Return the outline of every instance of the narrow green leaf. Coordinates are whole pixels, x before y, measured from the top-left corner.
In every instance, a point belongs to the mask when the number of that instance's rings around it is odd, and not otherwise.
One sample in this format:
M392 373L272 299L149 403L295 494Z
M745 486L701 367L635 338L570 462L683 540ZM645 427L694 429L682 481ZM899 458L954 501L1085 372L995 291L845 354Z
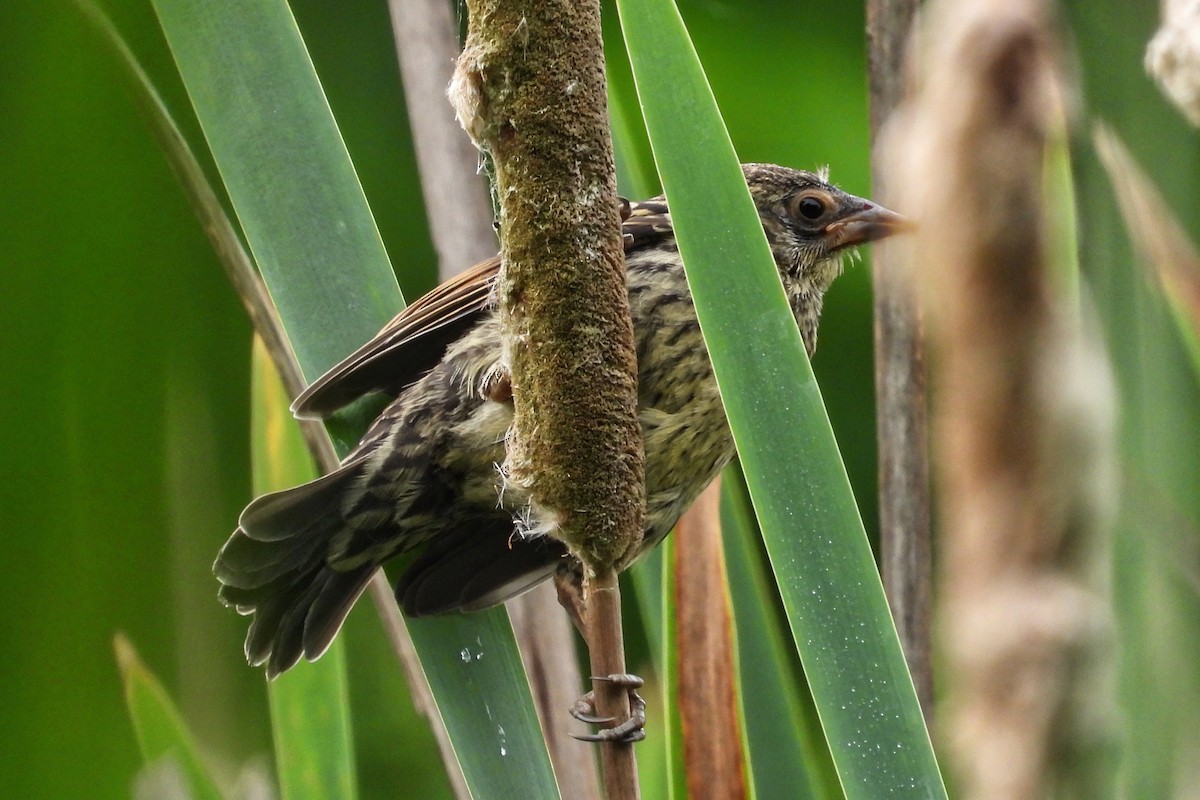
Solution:
M668 798L687 798L687 777L682 726L679 703L675 702L679 685L678 649L675 644L677 635L674 595L675 578L674 561L676 542L669 538L657 548L661 553L661 621L659 628L662 637L661 644L662 660L661 664L663 701L662 710L662 724L667 743L666 752L667 768L666 773Z
M454 745L473 797L521 800L559 797L549 758L507 613L501 607L466 615L456 614L407 620L408 628L419 653L439 709Z
M1065 308L1069 309L1077 322L1081 310L1080 265L1077 224L1078 216L1072 167L1069 134L1065 110L1059 106L1045 151L1044 185L1045 205L1048 214L1047 227L1049 239L1050 273Z
M154 6L249 245L287 329L306 379L313 379L375 333L402 305L398 288L367 203L291 12L283 0L235 0L217 5L197 0L154 0ZM301 324L323 336L293 335ZM291 278L297 273L305 276L303 284Z
M1190 241L1196 240L1200 208L1194 188L1200 172L1195 161L1180 160L1177 154L1195 146L1195 130L1171 128L1173 113L1152 95L1129 106L1136 77L1117 71L1094 95L1114 118L1114 128L1098 127L1094 151L1079 150L1083 236L1079 242L1096 296L1119 389L1120 471L1122 488L1112 554L1112 594L1120 644L1117 675L1121 744L1118 790L1107 794L1129 797L1164 797L1183 792L1178 765L1196 762L1195 742L1200 741L1200 720L1194 712L1200 699L1200 667L1194 656L1200 644L1200 606L1194 555L1200 521L1200 494L1195 491L1200 470L1200 372L1196 368L1200 351L1180 307L1151 284L1138 266L1139 257L1166 285L1175 282L1171 273L1200 265ZM1112 62L1108 41L1121 24L1078 2L1076 14L1093 15L1092 71L1102 71ZM1137 160L1116 135L1121 129L1136 133Z
M1168 289L1165 293L1168 300L1168 309L1177 331L1178 335L1190 358L1191 365L1195 374L1200 376L1200 311L1180 297L1178 293Z
M303 662L268 685L277 771L282 800L299 800L335 797L350 800L357 796L354 753L351 733L344 649L340 639L333 644L320 661L312 664ZM261 340L256 337L253 355L252 381L251 446L254 491L258 494L281 489L313 479L317 474L302 437L288 412L289 398Z
M147 765L156 765L167 759L174 762L192 800L221 800L222 796L215 781L201 759L195 741L174 704L159 681L141 661L129 640L121 633L114 638L114 650L124 686L126 703L142 754Z
M317 476L317 471L297 426L288 409L290 401L281 379L260 337L255 336L252 350L251 387L251 429L250 433L252 480L253 490L257 495L286 488L311 480Z
M1160 284L1172 318L1196 371L1200 376L1200 255L1175 211L1168 203L1115 131L1104 123L1098 123L1093 134L1094 145L1111 182L1124 223L1148 273Z
M811 700L791 662L786 625L776 625L777 612L773 588L760 563L758 526L741 471L735 463L723 475L721 520L734 618L739 671L738 682L752 779L757 797L824 798L838 795L840 788L827 745Z
M639 106L630 66L615 7L610 8L611 0L604 0L602 11L609 112L619 190L633 199L646 199L658 193L660 188L652 153Z
M235 0L217 5L197 0L154 0L155 8L250 248L268 286L304 374L312 379L371 336L404 304L360 186L292 15L284 0ZM532 708L532 699L506 615L499 609L482 614L414 624L414 640L469 786L480 797L558 797L549 760ZM485 751L475 752L479 735L500 736L499 726L508 742L520 744L520 758L493 758ZM461 652L485 653L464 676ZM361 432L361 425L335 444L343 455Z
M671 201L673 221L703 331L787 613L842 783L849 798L945 797L945 791L846 474L814 378L725 128L680 16L671 0L619 1L618 8L660 176ZM729 264L746 264L745 269L730 271Z
M302 662L272 682L268 688L277 772L282 800L296 800L357 797L356 766L350 724L345 650L340 641L336 641L316 663Z

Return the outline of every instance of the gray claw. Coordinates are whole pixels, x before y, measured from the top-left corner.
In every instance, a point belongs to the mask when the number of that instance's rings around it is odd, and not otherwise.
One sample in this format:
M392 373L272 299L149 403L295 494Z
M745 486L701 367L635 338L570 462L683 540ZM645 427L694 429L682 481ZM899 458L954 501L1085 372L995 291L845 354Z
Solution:
M589 742L613 742L631 744L645 739L646 707L645 700L634 690L644 685L644 681L640 677L630 674L613 674L613 675L593 677L593 680L608 681L628 689L631 708L631 717L619 725L601 730L594 734L570 734L576 739ZM594 692L588 692L575 703L570 712L573 717L585 723L601 725L613 722L614 717L598 717L595 713Z
M637 689L644 686L644 680L635 674L621 673L604 676L592 676L591 680L610 682L628 689Z
M614 717L603 717L595 716L595 707L594 692L589 692L577 701L569 711L572 717L587 724L604 724L616 721Z

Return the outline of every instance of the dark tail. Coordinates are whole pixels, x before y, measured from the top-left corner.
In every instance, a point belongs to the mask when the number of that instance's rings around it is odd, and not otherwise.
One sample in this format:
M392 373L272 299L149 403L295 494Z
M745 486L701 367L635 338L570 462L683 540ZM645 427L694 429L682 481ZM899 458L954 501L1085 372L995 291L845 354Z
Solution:
M220 599L240 613L255 615L245 642L246 659L254 666L266 663L269 679L292 667L302 656L313 661L326 650L341 627L349 611L370 580L377 566L369 563L344 571L333 570L326 562L328 547L344 524L338 511L343 494L359 475L361 460L302 486L258 498L243 511L237 529L218 554L213 570L221 584Z

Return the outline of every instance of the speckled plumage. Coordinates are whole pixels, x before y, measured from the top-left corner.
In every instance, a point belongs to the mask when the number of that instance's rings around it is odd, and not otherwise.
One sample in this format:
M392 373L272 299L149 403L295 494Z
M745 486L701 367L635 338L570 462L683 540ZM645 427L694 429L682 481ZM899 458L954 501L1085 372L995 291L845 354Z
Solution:
M560 570L575 569L563 546L551 538L525 534L539 527L524 496L503 480L504 440L512 419L511 398L495 387L502 382L500 325L489 295L499 265L493 258L413 304L375 338L308 388L294 406L301 415L322 416L366 392L381 391L394 397L338 471L301 487L261 497L249 505L214 565L224 601L255 617L246 641L247 658L276 675L304 656L315 659L328 645L377 566L403 553L421 551L406 568L395 591L407 615L483 608L504 601ZM646 533L642 552L658 543L735 452L691 299L665 201L660 198L632 205L624 226L628 286L639 367L639 403L646 450ZM830 186L821 175L768 165L746 165L746 176L808 352L814 352L822 295L841 270L841 258L852 246L889 235L904 223L896 214Z

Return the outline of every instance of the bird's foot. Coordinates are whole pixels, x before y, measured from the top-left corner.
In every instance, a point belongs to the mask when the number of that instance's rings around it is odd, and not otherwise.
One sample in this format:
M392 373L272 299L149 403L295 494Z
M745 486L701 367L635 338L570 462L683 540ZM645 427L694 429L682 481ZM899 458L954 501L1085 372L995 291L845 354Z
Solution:
M578 740L592 742L608 742L630 744L641 741L645 738L646 704L644 700L635 690L644 686L644 681L635 674L613 674L606 676L594 677L593 680L607 681L628 690L631 714L629 718L618 725L600 730L594 734L571 734ZM571 715L576 719L591 725L605 725L616 721L614 717L600 717L596 715L594 692L589 692L576 702L570 710Z

